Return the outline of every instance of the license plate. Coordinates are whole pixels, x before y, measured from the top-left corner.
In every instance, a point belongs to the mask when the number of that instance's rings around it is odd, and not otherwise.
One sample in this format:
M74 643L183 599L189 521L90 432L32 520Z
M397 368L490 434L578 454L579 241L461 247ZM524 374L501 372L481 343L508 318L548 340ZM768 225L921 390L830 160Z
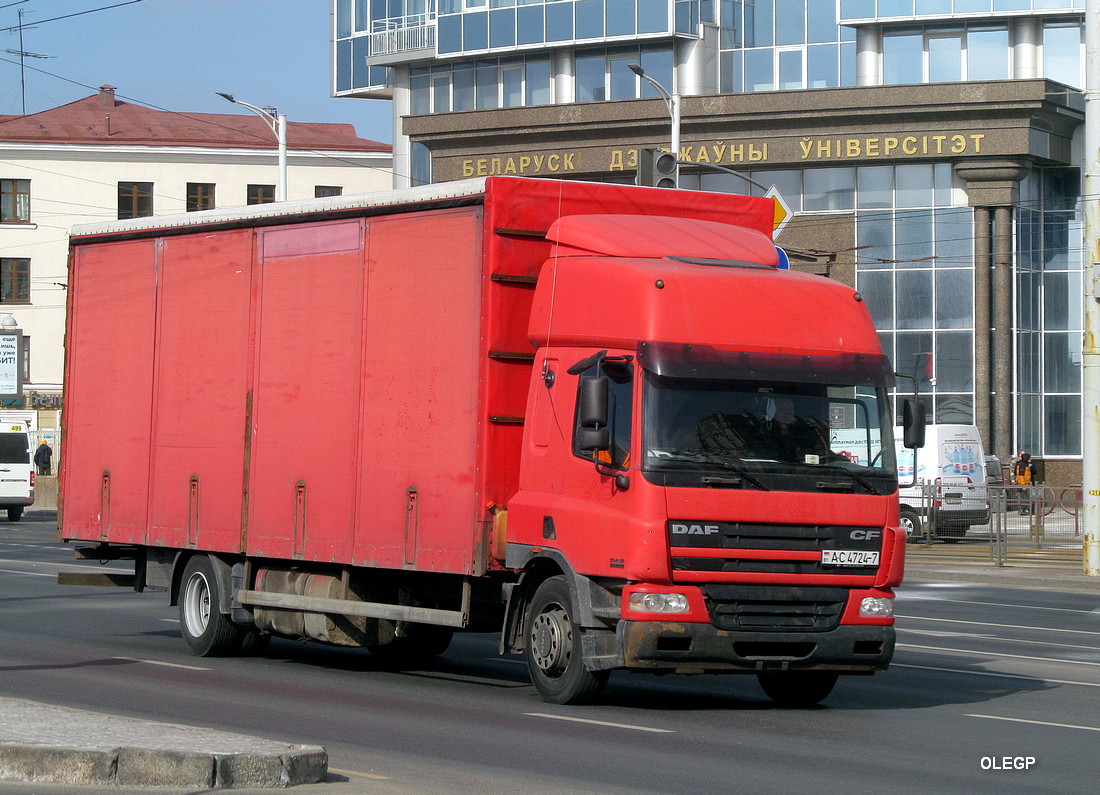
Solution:
M879 562L879 551L853 550L822 550L822 564L840 566L877 566Z

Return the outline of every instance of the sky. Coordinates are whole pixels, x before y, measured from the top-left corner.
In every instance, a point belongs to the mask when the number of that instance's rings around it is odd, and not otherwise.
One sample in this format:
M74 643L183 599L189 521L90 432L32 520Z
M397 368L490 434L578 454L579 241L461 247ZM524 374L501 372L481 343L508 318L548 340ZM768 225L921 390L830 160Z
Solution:
M21 81L19 30L0 30L0 114L35 113L95 94L103 83L115 85L118 99L174 112L249 113L214 95L220 91L257 106L274 106L291 121L351 123L360 137L392 143L391 102L330 97L331 0L79 0L0 0L0 29L19 26L22 9L22 52L43 57L24 57Z

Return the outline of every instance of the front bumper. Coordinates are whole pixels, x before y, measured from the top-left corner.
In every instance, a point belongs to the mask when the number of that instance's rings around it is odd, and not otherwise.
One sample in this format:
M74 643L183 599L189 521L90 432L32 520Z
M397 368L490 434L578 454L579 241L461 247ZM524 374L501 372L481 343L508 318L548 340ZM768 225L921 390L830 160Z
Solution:
M722 631L708 624L689 623L622 621L619 626L619 640L626 668L635 670L686 673L756 673L770 671L828 671L842 673L868 673L888 668L895 646L894 626L874 625L840 625L827 632L768 632Z

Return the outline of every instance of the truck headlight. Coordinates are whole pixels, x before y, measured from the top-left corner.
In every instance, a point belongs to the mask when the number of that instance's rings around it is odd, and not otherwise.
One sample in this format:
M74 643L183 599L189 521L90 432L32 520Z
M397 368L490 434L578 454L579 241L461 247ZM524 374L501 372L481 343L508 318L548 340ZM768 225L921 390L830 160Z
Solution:
M862 599L859 612L860 617L867 617L884 618L893 616L893 612L894 600L891 598L879 597L866 597Z
M679 593L640 593L636 592L629 595L628 607L631 611L651 613L687 613L689 608L687 596Z

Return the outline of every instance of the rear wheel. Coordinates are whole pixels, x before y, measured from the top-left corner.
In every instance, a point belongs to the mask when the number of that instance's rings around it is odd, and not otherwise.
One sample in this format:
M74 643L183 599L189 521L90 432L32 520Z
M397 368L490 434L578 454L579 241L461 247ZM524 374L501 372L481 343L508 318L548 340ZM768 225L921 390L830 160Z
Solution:
M244 631L217 609L222 597L211 560L205 556L195 556L189 560L184 570L179 599L179 613L182 636L193 654L197 656L224 656L240 653Z
M581 650L580 630L572 617L573 609L567 583L561 575L545 580L536 591L527 617L525 653L527 665L532 682L545 702L557 704L577 704L591 701L601 693L609 678L610 671L591 672L584 665Z
M758 681L765 694L779 705L786 707L807 707L817 704L829 695L837 682L838 675L834 673L802 672L758 673Z
M12 506L7 508L7 514L9 521L14 522L19 520L23 514L24 508L23 506Z

